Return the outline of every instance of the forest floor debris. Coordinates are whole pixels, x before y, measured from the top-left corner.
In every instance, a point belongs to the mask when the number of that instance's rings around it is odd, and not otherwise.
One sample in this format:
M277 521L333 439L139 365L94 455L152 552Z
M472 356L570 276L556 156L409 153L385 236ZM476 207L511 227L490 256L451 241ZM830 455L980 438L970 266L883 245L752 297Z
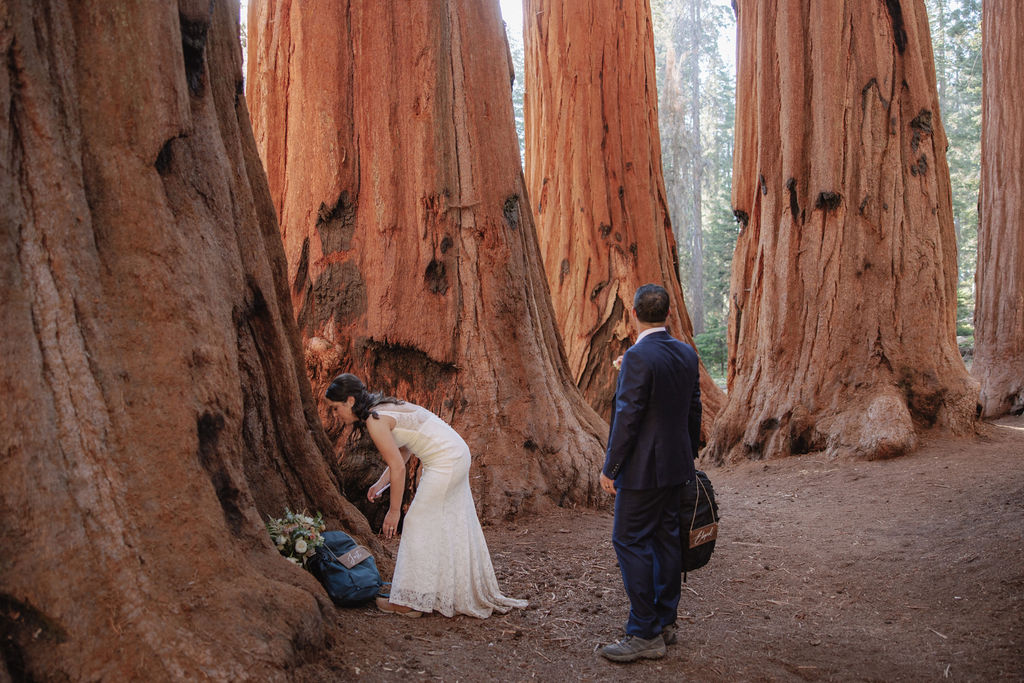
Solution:
M431 616L416 620L398 619L369 607L338 610L338 629L331 649L291 675L301 681L628 681L763 681L1024 680L1024 417L983 424L977 438L930 437L914 455L887 461L840 461L814 455L707 468L724 514L715 554L708 566L688 576L679 610L679 641L664 658L625 665L604 661L596 652L601 645L619 639L628 608L610 540L612 517L609 511L570 510L484 527L501 587L508 596L529 598L531 607L485 620Z

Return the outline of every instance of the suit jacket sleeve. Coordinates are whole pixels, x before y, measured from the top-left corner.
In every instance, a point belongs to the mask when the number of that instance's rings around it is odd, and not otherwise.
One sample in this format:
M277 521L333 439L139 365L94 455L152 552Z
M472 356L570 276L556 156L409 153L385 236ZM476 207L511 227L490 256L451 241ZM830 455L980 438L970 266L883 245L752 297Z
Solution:
M641 424L648 405L650 388L649 376L650 370L638 354L628 353L624 356L618 380L614 411L603 473L609 478L614 479L625 461L633 451L638 437Z
M688 427L692 457L697 458L700 445L700 437L702 417L702 411L701 396L699 382L699 371L691 398L688 417Z

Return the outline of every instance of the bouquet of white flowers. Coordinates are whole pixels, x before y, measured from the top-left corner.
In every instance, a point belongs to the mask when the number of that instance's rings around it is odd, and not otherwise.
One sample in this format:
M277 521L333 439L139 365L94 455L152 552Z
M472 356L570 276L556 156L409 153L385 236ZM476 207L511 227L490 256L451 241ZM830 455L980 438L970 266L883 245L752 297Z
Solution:
M316 517L310 517L306 511L299 513L294 513L286 508L284 517L277 519L272 518L267 521L266 526L269 533L279 552L292 562L300 566L304 566L306 562L324 542L323 534L325 527L321 514L317 513Z

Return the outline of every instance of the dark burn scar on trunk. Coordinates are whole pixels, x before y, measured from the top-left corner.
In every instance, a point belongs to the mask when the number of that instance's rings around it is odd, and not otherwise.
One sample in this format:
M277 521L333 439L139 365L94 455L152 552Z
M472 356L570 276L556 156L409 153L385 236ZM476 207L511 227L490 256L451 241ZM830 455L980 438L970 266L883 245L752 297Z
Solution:
M907 41L907 34L905 29L900 0L885 0L885 5L891 20L893 31L893 39L899 53L902 55L906 49Z

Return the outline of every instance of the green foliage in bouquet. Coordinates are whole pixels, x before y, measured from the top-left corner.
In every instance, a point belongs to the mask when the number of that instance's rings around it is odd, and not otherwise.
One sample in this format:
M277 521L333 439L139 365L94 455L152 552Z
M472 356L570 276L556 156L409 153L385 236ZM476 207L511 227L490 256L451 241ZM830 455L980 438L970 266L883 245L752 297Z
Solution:
M286 508L284 516L278 519L270 518L266 524L267 530L280 553L294 563L300 566L305 566L306 562L324 542L323 534L325 527L321 513L317 513L316 517L310 517L306 511L299 513L294 513Z

